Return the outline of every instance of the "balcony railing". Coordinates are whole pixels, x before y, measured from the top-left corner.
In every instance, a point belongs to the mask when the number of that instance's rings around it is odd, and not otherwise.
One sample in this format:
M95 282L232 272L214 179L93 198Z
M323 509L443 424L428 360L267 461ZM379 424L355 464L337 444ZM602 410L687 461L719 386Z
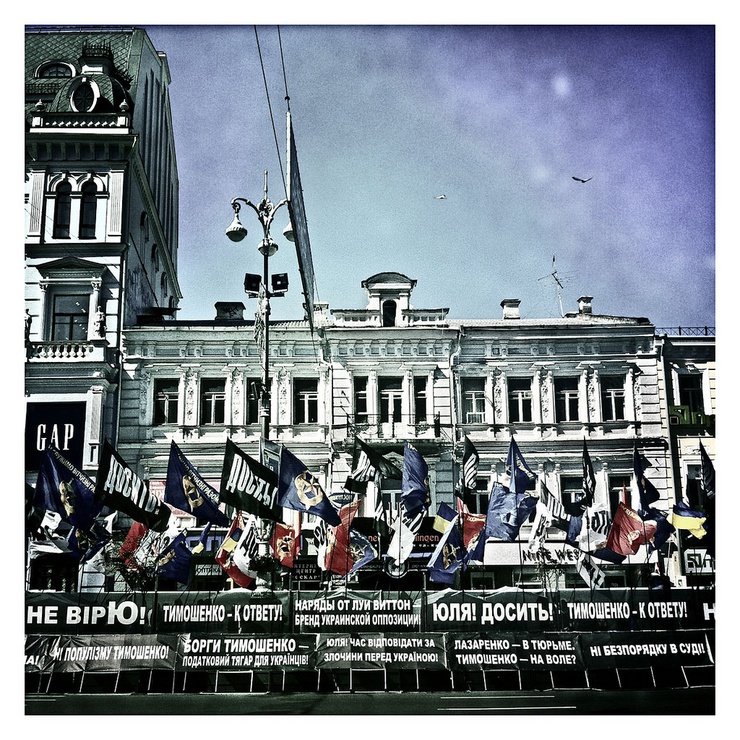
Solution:
M106 362L107 343L103 340L97 341L66 341L32 342L27 345L27 360L32 361L99 362Z
M711 326L695 327L685 327L679 326L677 327L656 327L655 332L657 335L676 336L716 336L715 331L715 327Z

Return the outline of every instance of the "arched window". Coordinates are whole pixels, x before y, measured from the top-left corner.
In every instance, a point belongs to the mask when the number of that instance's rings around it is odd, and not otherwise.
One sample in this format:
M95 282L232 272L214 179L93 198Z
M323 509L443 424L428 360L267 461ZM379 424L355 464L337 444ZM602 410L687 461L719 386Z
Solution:
M53 62L44 65L38 70L37 77L40 78L72 78L72 69L68 64Z
M81 187L81 203L80 218L79 239L91 239L95 238L96 217L97 207L97 185L92 181L88 181Z
M383 327L391 327L396 325L396 302L392 300L388 300L383 303Z
M149 229L148 216L146 212L142 212L140 220L140 237L142 244L148 243L149 237Z
M156 243L152 245L151 256L151 260L154 272L156 273L159 269L159 256L157 247Z
M167 291L167 277L165 271L161 275L160 286L161 284L162 305L166 305Z
M57 188L56 193L53 228L52 236L56 239L69 238L70 234L71 198L71 185L67 182L61 182Z

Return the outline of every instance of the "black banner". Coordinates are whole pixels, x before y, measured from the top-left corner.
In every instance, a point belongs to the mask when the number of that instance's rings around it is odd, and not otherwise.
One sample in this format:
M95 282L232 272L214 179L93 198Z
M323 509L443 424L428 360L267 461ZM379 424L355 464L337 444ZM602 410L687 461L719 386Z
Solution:
M86 402L50 402L48 403L28 403L26 410L25 451L26 463L24 468L28 471L39 470L46 449L51 446L56 447L66 459L82 470L85 433Z
M421 633L412 635L405 633L354 633L340 635L330 634L322 634L318 635L316 667L334 669L369 669L392 668L434 670L448 669L448 664L444 634Z
M136 475L106 440L102 451L96 481L96 498L108 506L124 513L153 530L161 532L166 530L171 510L149 491L148 484Z
M227 438L219 494L220 500L242 511L274 521L281 521L281 512L276 502L278 486L278 476L273 470L252 458L237 447L231 440Z

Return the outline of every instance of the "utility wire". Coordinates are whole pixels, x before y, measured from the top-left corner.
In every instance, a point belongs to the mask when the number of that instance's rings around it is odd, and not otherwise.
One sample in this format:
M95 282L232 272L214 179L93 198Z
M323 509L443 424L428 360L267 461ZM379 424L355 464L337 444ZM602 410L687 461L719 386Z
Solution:
M283 53L281 37L280 32L280 27L277 25L277 29L279 44L284 82L285 94L285 99L288 112L290 112L290 98L288 92L287 81L284 58Z
M255 24L254 30L257 47L262 73L269 113L274 136L275 143L284 191L287 193L286 181L282 161L271 103L262 55L259 40L257 28Z

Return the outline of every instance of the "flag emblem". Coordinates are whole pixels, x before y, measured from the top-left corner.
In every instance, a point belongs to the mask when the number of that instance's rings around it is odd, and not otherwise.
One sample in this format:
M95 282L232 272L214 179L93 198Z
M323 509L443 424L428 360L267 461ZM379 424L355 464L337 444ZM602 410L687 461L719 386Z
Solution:
M302 502L307 509L317 505L324 499L324 493L319 483L309 471L305 470L295 477L294 482L299 500Z

